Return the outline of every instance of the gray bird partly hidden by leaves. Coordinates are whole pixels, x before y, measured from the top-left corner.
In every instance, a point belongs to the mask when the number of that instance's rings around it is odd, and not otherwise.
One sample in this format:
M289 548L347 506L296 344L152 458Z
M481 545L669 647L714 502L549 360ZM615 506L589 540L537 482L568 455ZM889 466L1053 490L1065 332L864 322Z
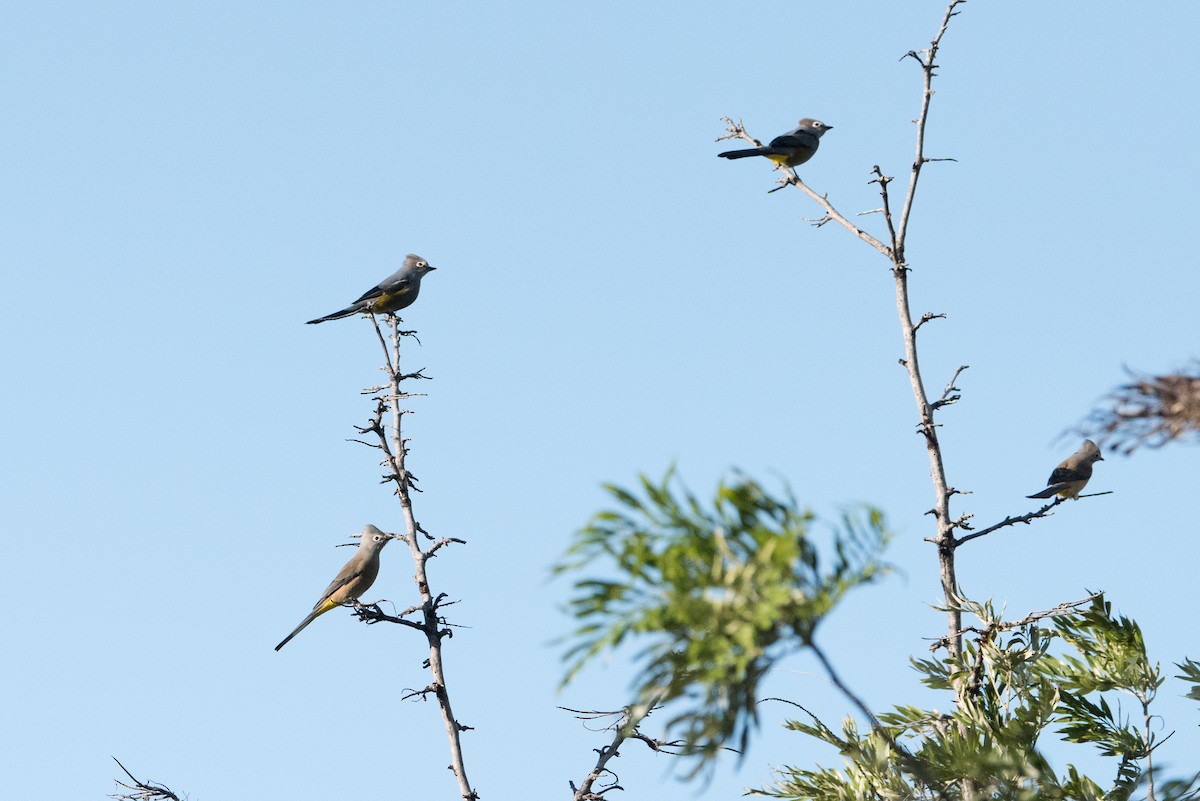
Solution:
M425 259L413 254L408 254L401 268L365 293L351 305L341 310L319 318L307 321L308 325L347 317L359 313L372 313L376 314L393 313L409 306L417 299L422 277L435 269Z
M310 614L274 648L278 651L319 616L344 603L357 599L371 587L379 572L381 550L393 536L368 523L362 532L359 546L353 557L347 562L324 592Z
M833 127L811 118L805 118L800 120L797 128L774 138L767 146L722 152L717 156L729 159L737 159L755 156L763 156L777 163L790 167L795 167L808 161L817 152L820 137Z
M1041 491L1026 497L1036 499L1045 499L1057 494L1061 498L1069 498L1076 499L1088 482L1092 475L1094 462L1103 460L1100 448L1088 438L1077 451L1068 457L1056 467L1050 476L1047 487Z

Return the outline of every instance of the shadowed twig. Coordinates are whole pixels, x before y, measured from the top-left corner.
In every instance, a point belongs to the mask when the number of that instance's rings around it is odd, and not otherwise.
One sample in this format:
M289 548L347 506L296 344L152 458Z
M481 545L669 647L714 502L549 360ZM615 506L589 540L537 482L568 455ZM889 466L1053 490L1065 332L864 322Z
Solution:
M122 801L181 801L180 797L164 785L154 782L144 782L136 779L120 761L113 756L114 760L133 784L127 784L120 780L115 780L117 785L126 789L129 792L119 792L108 797Z

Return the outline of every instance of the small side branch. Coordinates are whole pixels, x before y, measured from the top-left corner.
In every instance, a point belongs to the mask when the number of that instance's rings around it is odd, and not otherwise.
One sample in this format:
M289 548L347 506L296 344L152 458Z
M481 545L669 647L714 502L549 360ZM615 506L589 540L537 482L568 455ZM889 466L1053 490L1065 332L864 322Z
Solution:
M1052 511L1068 499L1057 497L1043 505L1040 509L1021 515L1007 517L1001 521L984 529L953 539L952 547L956 548L961 545L972 540L988 535L1006 527L1021 524L1029 524L1034 520L1052 516ZM1082 494L1076 497L1080 499L1112 494L1112 490L1103 492ZM971 530L969 525L963 524L961 528Z
M928 49L921 54L911 51L904 57L914 58L921 66L923 74L923 92L920 112L916 120L917 129L916 144L916 151L911 171L909 184L896 231L897 261L904 262L903 250L919 178L924 164L931 160L925 156L925 135L931 101L934 93L932 85L937 69L936 57L942 40L953 17L960 13L956 8L967 0L952 0L947 7L940 26Z
M962 398L960 394L961 390L956 384L958 379L962 372L970 367L967 365L961 365L955 372L947 384L940 398L931 404L932 410L935 411L945 406L952 405Z
M619 748L628 740L640 741L655 752L676 755L683 755L686 744L682 741L664 741L649 737L641 733L638 727L645 718L658 707L658 698L648 703L631 705L617 711L586 711L559 707L574 714L581 720L595 720L605 718L615 718L614 722L602 728L613 731L613 737L610 743L595 750L598 756L594 767L578 786L573 781L569 781L573 801L598 801L610 790L623 790L615 773L607 764L619 754Z
M423 632L424 628L422 623L406 619L406 615L420 611L420 607L411 607L403 612L396 615L389 615L382 610L381 605L385 601L378 601L370 603L360 603L356 602L352 604L353 614L360 620L370 625L377 623L384 622L403 625Z
M802 181L794 169L777 166L785 174L780 180L781 186L792 185L799 189L823 208L826 216L817 220L814 224L819 227L831 221L836 222L862 241L876 250L886 258L892 258L893 252L891 248L850 221L833 206L826 195L819 194Z
M982 641L991 639L995 634L1006 631L1021 628L1044 619L1059 617L1075 613L1079 608L1092 603L1096 599L1104 595L1104 591L1099 591L1079 600L1061 603L1050 609L1031 613L1019 621L1005 622L996 622L984 627L967 627L956 632L952 635L935 640L930 646L931 653L948 646L952 638L960 638L969 633L978 635Z
M877 239L851 222L829 202L827 196L819 194L805 184L794 170L777 164L776 169L782 172L778 187L769 191L773 192L790 185L799 188L825 210L825 216L816 220L813 224L819 227L830 221L836 222L885 256L890 258L889 248ZM741 139L758 148L762 143L747 132L741 120L735 121L727 116L721 118L727 127L727 132L716 140L720 141L730 139Z
M119 760L114 757L112 758L133 784L128 784L120 780L115 780L120 787L125 788L125 792L118 792L110 795L109 797L118 801L181 801L180 797L164 785L150 781L144 782L135 778Z

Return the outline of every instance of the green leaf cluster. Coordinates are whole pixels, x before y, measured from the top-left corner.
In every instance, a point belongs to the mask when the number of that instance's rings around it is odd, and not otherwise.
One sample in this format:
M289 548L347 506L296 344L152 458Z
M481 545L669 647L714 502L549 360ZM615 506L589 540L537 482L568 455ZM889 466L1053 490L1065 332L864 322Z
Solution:
M755 724L760 680L784 654L810 643L815 629L847 591L885 575L889 568L878 558L888 539L881 512L869 508L846 514L830 532L831 544L820 549L812 536L816 521L812 512L801 508L789 490L775 497L756 482L740 475L719 485L711 504L704 504L685 488L676 489L673 470L658 483L642 476L640 493L608 485L615 508L597 514L578 534L556 571L587 576L576 581L568 604L579 625L570 639L566 683L591 659L629 642L635 646L640 672L635 685L638 703L674 704L666 728L705 760L724 747L743 749Z
M1162 682L1158 667L1149 661L1137 623L1114 614L1102 596L1096 596L1088 608L1071 610L1028 624L1004 624L990 604L966 604L979 622L964 640L961 656L911 660L926 685L952 693L950 715L904 705L878 716L882 729L860 733L852 720L845 721L840 734L810 715L808 720L790 722L789 727L834 746L845 760L843 768L786 768L778 772L776 783L761 794L790 799L975 799L1125 801L1147 780L1146 759L1156 743L1149 724L1149 705ZM1112 774L1092 779L1071 763L1061 773L1055 770L1040 745L1049 733L1070 744L1090 745L1112 761ZM1157 799L1195 799L1197 777L1159 784ZM1132 720L1113 707L1111 695L1136 698L1139 714ZM1190 661L1180 666L1194 684L1200 681L1200 666ZM913 759L900 758L894 749L884 748L888 738L902 745Z

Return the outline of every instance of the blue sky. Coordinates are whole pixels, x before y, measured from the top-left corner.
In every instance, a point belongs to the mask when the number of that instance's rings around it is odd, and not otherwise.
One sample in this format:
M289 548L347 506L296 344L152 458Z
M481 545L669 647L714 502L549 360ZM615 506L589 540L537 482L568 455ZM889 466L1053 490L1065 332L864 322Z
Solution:
M2 577L13 601L2 625L4 796L96 799L113 790L111 757L194 798L452 798L445 741L432 704L402 701L403 689L427 684L419 637L327 614L277 655L271 647L301 619L348 553L333 548L368 521L395 531L401 519L370 452L346 441L370 412L358 390L379 381L375 336L361 319L305 327L303 321L342 307L416 251L437 266L405 320L422 335L405 360L431 375L409 421L418 518L429 531L470 541L434 561L435 588L459 599L446 659L472 781L487 800L563 797L605 740L555 707L614 708L624 703L630 667L616 659L557 694L567 584L548 580L548 567L605 499L599 485L677 469L703 495L734 467L792 488L825 519L860 501L883 507L898 537L889 555L902 573L849 599L819 634L846 679L871 705L950 703L920 688L906 661L943 632L928 517L933 494L906 377L887 264L841 229L808 225L819 210L798 192L776 192L767 163L717 160L725 114L767 139L811 115L835 126L801 176L848 215L877 208L871 165L904 180L910 161L920 73L902 54L928 44L945 5L940 2L790 4L752 11L731 4L561 3L46 3L6 5L0 26L0 256L9 289L4 331ZM949 315L921 331L925 380L935 393L961 364L963 400L940 417L949 479L980 526L1030 509L1051 468L1079 443L1060 436L1132 369L1170 371L1195 355L1200 284L1193 252L1198 7L972 1L946 36L928 138L929 155L956 159L926 170L909 239L914 311ZM1196 449L1172 447L1099 463L1092 488L1115 493L1064 507L1051 519L984 538L959 551L959 577L967 591L1020 615L1104 588L1165 665L1200 653L1194 624ZM723 763L704 795L729 798L769 780L769 764L838 764L839 757L779 728L788 709L764 707L762 733L741 767ZM628 746L616 766L628 797L692 798L699 789L671 778L671 760ZM807 656L788 661L766 688L838 721L848 709ZM1157 708L1173 737L1156 762L1194 769L1200 712L1169 679ZM373 596L409 605L411 568L403 549L389 548Z

